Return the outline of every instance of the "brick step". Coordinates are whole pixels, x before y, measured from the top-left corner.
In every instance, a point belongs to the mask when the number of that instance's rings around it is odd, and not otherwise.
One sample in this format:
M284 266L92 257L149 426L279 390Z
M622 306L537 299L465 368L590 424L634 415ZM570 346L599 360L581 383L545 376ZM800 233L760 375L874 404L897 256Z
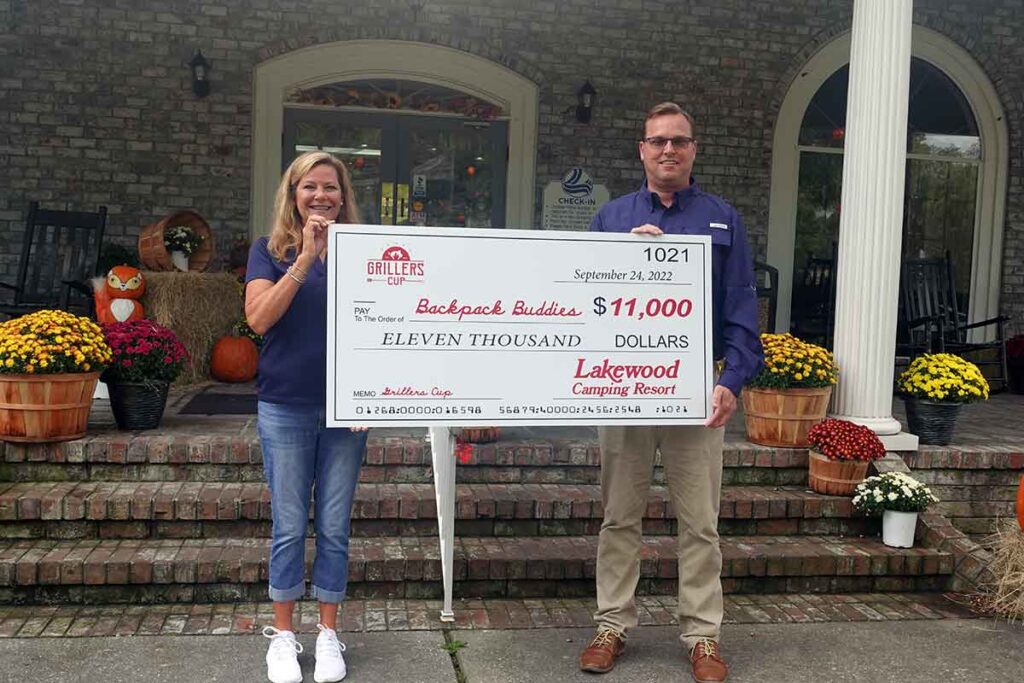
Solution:
M268 537L270 533L270 495L265 485L228 483L52 483L0 484L0 538L48 538L56 540L95 538L187 538ZM603 511L599 485L462 484L457 488L456 533L462 536L556 536L597 534L600 528ZM798 487L741 486L723 488L719 529L725 535L861 535L875 531L878 523L853 513L850 498L823 496ZM353 514L353 536L432 536L437 534L434 492L430 484L362 484L357 488ZM677 528L667 489L653 485L645 517L645 533L652 535L675 534Z
M21 445L0 443L0 481L196 481L257 482L263 479L262 452L258 439L200 436L182 437L103 435L61 444ZM468 483L557 483L596 484L599 479L599 451L596 439L568 441L519 440L474 446L470 461L459 465L459 480ZM805 485L808 453L802 449L770 449L742 442L730 442L724 447L724 484ZM360 478L366 483L431 483L431 460L429 446L423 438L371 437ZM655 481L663 484L663 470L656 458Z
M265 539L207 539L203 540L149 540L17 541L0 544L0 602L21 603L221 602L265 599L270 543ZM938 590L947 589L954 562L952 554L924 548L904 549L889 548L876 539L844 539L820 536L790 537L739 536L722 538L724 589L730 593L828 592L833 593ZM521 538L463 538L456 539L454 571L456 597L576 597L593 594L597 537ZM431 538L354 538L350 547L349 595L354 598L437 598L442 594L438 540ZM646 538L641 551L641 594L675 594L677 569L675 538L667 537ZM307 575L313 551L313 540L307 541Z

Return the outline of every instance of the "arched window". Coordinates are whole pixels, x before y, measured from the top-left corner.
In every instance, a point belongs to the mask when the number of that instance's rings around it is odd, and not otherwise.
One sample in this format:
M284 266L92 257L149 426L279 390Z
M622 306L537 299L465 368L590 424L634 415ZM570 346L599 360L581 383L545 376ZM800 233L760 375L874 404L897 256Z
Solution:
M950 256L954 264L959 298L971 319L993 316L998 308L1003 216L1006 181L1007 134L1001 108L991 84L966 52L938 33L915 26L910 78L902 249L902 258ZM780 324L822 342L831 328L832 302L831 281L838 237L849 68L849 34L837 38L812 58L790 88L781 108L775 134L768 253L768 261L780 269Z
M975 118L961 91L944 73L924 60L913 58L911 63L903 233L903 258L943 257L949 252L956 272L958 297L966 311L969 297L981 145ZM827 79L812 99L803 118L799 134L800 168L794 265L793 324L798 329L808 329L800 316L809 313L800 303L808 300L807 292L801 290L807 278L807 265L831 259L838 236L844 139L849 69L847 64Z

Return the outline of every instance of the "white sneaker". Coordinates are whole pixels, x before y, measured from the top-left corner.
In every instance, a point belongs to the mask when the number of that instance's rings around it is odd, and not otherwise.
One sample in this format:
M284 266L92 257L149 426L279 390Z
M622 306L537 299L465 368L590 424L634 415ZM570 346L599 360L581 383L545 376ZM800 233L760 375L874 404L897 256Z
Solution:
M338 640L336 631L318 623L319 634L316 643L316 660L314 678L315 683L333 683L343 680L347 674L346 666L342 653L346 650L346 646Z
M296 655L303 652L303 646L297 641L293 632L279 630L270 626L263 628L263 636L272 640L266 656L267 668L267 676L271 683L302 683L302 673Z

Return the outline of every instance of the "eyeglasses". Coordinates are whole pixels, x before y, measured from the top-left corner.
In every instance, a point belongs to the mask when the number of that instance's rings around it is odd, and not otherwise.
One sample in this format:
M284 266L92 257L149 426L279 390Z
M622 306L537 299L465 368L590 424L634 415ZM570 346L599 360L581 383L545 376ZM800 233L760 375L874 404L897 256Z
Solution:
M652 148L657 149L663 149L671 141L673 148L680 149L687 149L696 142L694 138L685 136L677 136L672 138L658 137L644 137L642 141Z

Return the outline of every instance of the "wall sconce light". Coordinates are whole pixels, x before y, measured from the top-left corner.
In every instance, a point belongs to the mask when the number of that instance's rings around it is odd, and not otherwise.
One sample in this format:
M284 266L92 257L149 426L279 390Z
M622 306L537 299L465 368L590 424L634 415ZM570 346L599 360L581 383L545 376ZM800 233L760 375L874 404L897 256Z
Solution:
M192 75L192 88L195 95L201 98L207 96L210 91L210 84L208 78L208 74L210 66L199 50L189 63Z
M577 93L578 103L576 109L576 118L579 123L589 123L591 119L592 108L596 95L596 91L588 79L581 87Z

